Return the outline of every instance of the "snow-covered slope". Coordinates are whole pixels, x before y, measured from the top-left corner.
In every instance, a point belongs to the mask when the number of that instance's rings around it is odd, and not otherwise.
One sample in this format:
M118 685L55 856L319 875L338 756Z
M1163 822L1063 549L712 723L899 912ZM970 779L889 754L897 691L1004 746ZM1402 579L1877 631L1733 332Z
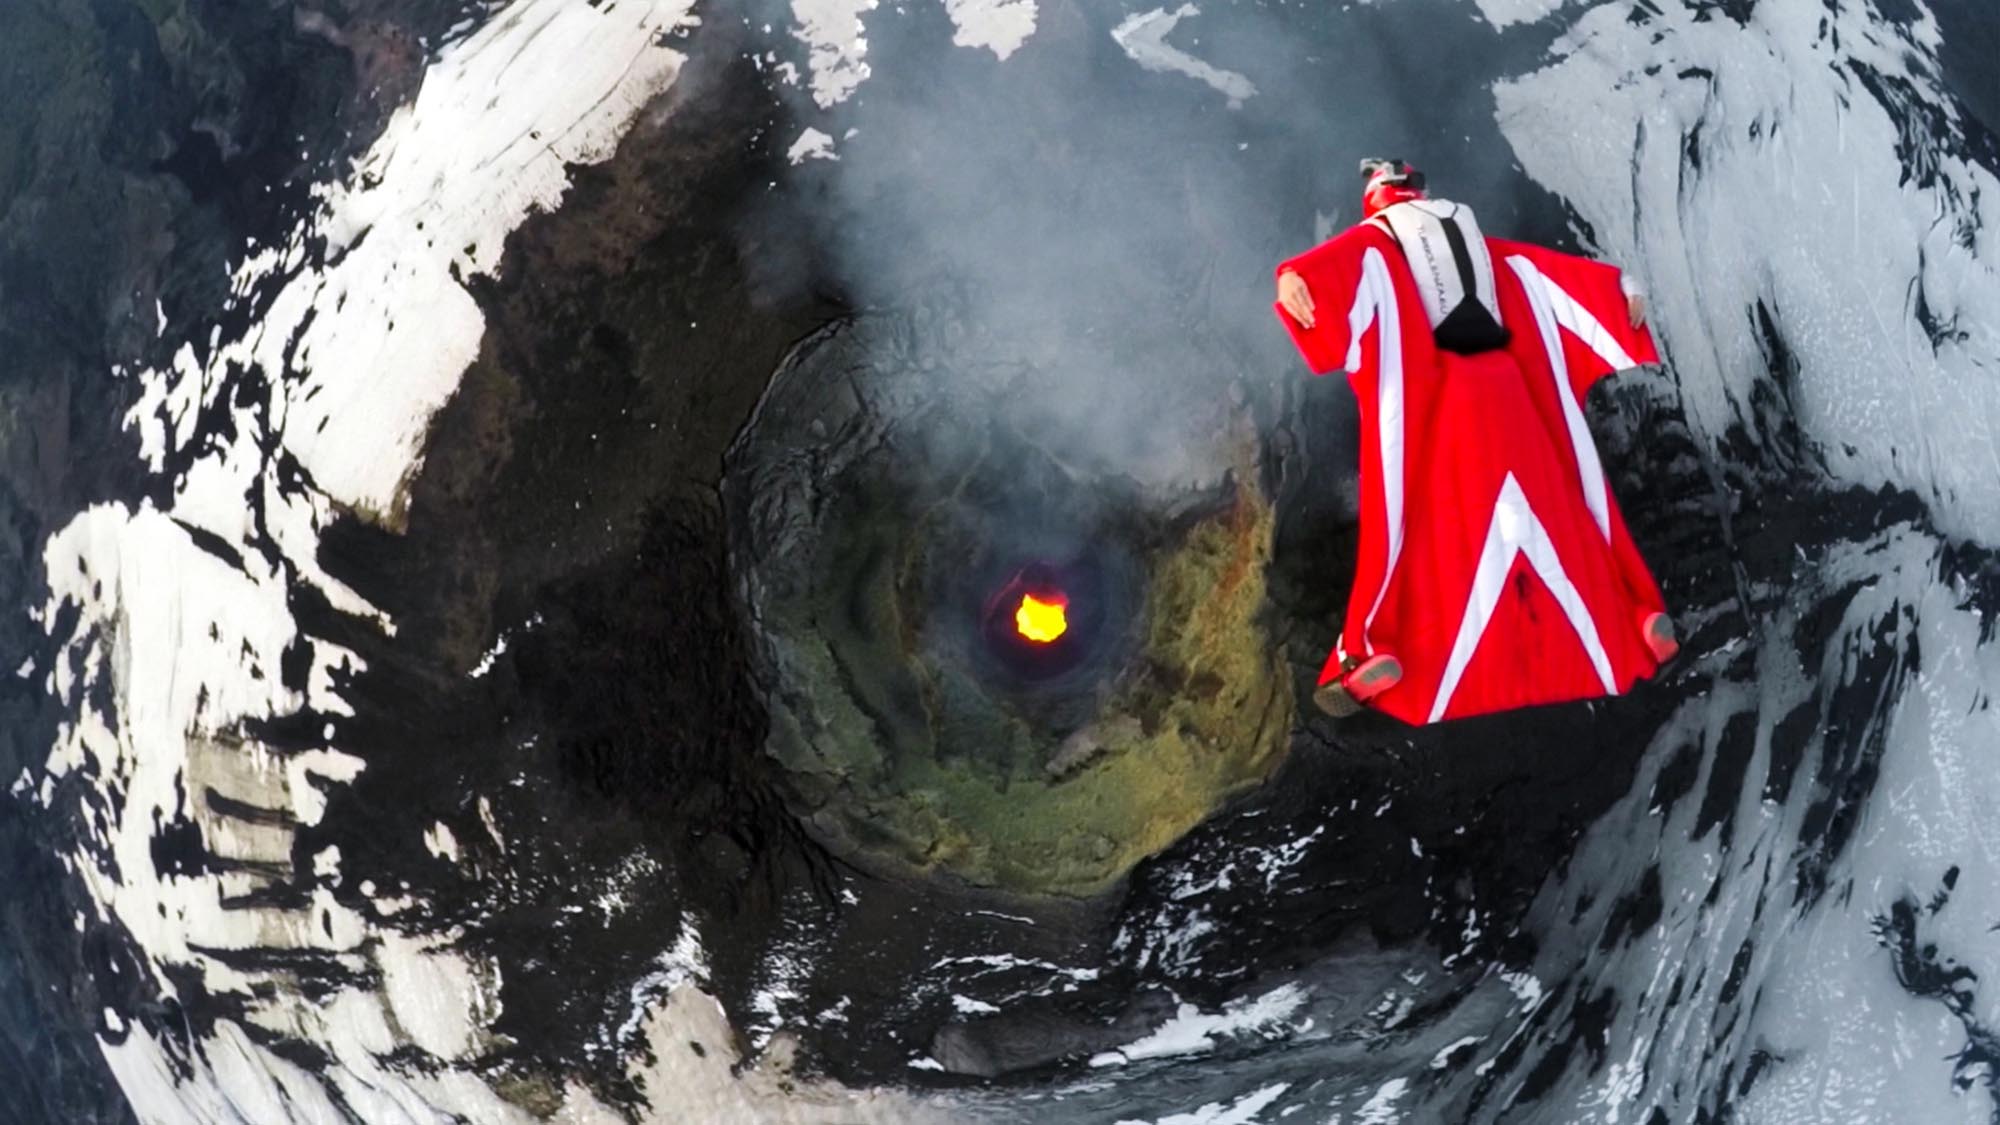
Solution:
M1769 333L1783 337L1800 372L1788 390L1794 417L1835 481L1916 491L1945 533L1990 544L2000 537L2000 490L1993 487L2000 407L2000 292L1993 264L1999 203L1990 133L1966 116L1940 80L1938 26L1923 6L1836 5L1768 2L1742 6L1742 23L1710 5L1663 4L1657 14L1604 5L1581 14L1556 45L1557 60L1496 90L1501 126L1527 171L1572 202L1610 258L1644 264L1691 421L1718 443L1737 425L1758 433L1753 396L1767 377Z
M687 4L519 0L440 52L418 94L344 180L320 186L317 206L281 246L251 247L234 274L230 304L249 311L248 330L182 349L171 367L131 373L145 389L130 419L150 467L174 474L168 506L96 506L53 535L42 552L51 588L38 616L63 642L51 668L27 667L71 712L43 772L20 779L15 792L89 827L66 859L99 915L75 924L119 926L144 956L142 992L185 1001L187 988L238 1000L241 1020L218 1020L199 1040L107 1010L102 1049L143 1122L421 1121L443 1111L491 1122L535 1119L472 1067L500 1013L495 965L454 947L456 933L408 937L393 922L408 900L364 886L371 910L334 900L343 876L338 848L302 855L293 837L325 815L328 794L365 767L343 748L344 683L363 668L352 650L302 629L291 608L307 588L371 628L393 633L395 622L320 569L317 535L342 511L395 522L430 420L476 352L485 327L464 279L498 269L507 236L531 211L559 206L572 164L606 160L639 111L672 83L683 58L666 40L691 22ZM663 999L651 1026L676 1036L714 1022L714 1005L672 991L703 974L703 952L690 931L650 984ZM722 1055L690 1065L675 1054L654 1069L655 1086L708 1087L715 1107L782 1101L775 1084L736 1081ZM321 730L317 746L273 748L247 732L263 721L304 718ZM567 1121L618 1120L585 1090L562 1091ZM349 983L326 994L302 991L292 970L306 965ZM309 1044L325 1061L309 1068L285 1044ZM425 840L447 855L448 830L431 827ZM273 893L300 884L313 888L302 901Z

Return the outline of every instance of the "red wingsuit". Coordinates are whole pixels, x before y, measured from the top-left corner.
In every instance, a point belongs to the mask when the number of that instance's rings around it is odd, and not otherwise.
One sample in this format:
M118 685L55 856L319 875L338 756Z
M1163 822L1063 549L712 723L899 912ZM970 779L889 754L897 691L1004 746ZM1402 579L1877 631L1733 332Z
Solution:
M1359 558L1341 637L1321 674L1321 684L1339 677L1342 658L1391 653L1401 661L1404 678L1371 704L1411 724L1620 693L1658 668L1641 630L1644 619L1665 606L1613 498L1581 408L1590 386L1608 373L1659 360L1648 330L1630 327L1618 268L1526 244L1488 238L1501 321L1511 334L1506 348L1467 357L1438 348L1397 239L1366 222L1279 266L1297 272L1314 295L1316 327L1307 329L1279 307L1278 314L1315 375L1344 369L1359 402L1361 426Z

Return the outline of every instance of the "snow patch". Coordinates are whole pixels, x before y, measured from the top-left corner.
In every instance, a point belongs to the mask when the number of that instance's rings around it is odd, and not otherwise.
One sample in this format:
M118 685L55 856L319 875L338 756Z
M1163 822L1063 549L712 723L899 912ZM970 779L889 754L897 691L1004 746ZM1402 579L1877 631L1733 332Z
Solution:
M1217 68L1180 49L1167 44L1166 39L1182 20L1199 14L1199 9L1191 2L1172 10L1156 9L1129 16L1111 31L1113 39L1132 60L1148 71L1182 74L1208 85L1227 98L1230 109L1239 108L1242 102L1257 93L1255 86L1243 75Z
M489 798L483 795L477 800L477 810L482 823L497 849L503 856L506 852L506 844L496 821Z
M1255 1125L1260 1120L1258 1115L1291 1088L1289 1083L1275 1083L1254 1091L1225 1106L1221 1103L1208 1103L1188 1113L1171 1115L1157 1120L1151 1125ZM1148 1125L1137 1119L1121 1119L1117 1125Z
M1509 989L1526 1011L1532 1011L1539 1007L1544 998L1544 989L1541 981L1533 973L1521 972L1505 972L1500 975Z
M382 992L402 1031L419 1048L440 1059L455 1060L470 1054L477 1044L479 1029L499 1015L497 1011L485 1012L469 1000L498 995L498 987L486 988L478 983L479 968L462 956L437 950L423 942L389 932L373 955L382 975ZM495 978L498 971L487 969Z
M790 164L797 165L809 159L839 160L838 154L833 150L834 140L830 135L812 127L807 127L788 150L787 157Z
M953 994L952 999L954 1009L961 1014L972 1015L998 1013L1001 1009L994 1005L977 999L957 994Z
M1446 1068L1452 1055L1467 1047L1475 1045L1483 1041L1485 1036L1464 1036L1446 1045L1436 1052L1429 1063L1429 1069L1441 1070Z
M1482 15L1494 28L1502 30L1515 25L1538 22L1549 17L1562 9L1566 0L1475 0Z
M692 923L684 921L673 947L656 960L655 969L636 982L630 992L633 1008L632 1015L619 1030L618 1042L622 1044L638 1034L647 1015L647 1004L652 998L668 994L688 982L707 983L709 972L707 954Z
M1401 1119L1401 1115L1394 1107L1407 1091L1409 1084L1407 1079L1399 1077L1385 1082L1358 1111L1357 1125L1391 1125Z
M440 821L424 832L423 842L427 850L434 856L454 864L460 861L460 850L454 834L447 825Z
M1231 1002L1219 1013L1202 1013L1195 1005L1182 1003L1175 1015L1149 1035L1119 1049L1098 1054L1089 1060L1092 1067L1120 1066L1141 1059L1204 1053L1215 1049L1219 1040L1247 1033L1273 1034L1278 1024L1294 1015L1305 1003L1306 995L1299 985L1289 983L1255 998Z
M1035 30L1038 12L1036 0L944 0L946 10L955 27L953 41L957 46L989 49L1003 61L1022 46Z
M871 73L866 61L867 45L862 15L877 8L877 0L794 0L795 34L808 50L808 67L812 98L822 108L829 108L848 99Z

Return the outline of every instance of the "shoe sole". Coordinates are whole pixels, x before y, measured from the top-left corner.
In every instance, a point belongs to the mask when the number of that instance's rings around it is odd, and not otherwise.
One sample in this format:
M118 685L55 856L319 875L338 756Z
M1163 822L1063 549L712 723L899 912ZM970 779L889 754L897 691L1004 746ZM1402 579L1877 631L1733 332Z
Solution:
M1371 665L1365 665L1350 677L1351 682L1345 690L1360 704L1365 704L1401 681L1403 673L1400 664L1394 657L1386 657Z
M1657 615L1649 623L1644 634L1644 638L1657 663L1663 664L1677 655L1680 647L1671 622L1663 615Z
M1323 713L1335 718L1346 718L1360 712L1365 704L1400 682L1402 675L1400 663L1391 656L1364 666L1343 679L1320 685L1313 694L1313 702Z
M1312 695L1313 702L1320 711L1332 718L1346 718L1358 713L1362 708L1339 682L1335 681L1319 686Z

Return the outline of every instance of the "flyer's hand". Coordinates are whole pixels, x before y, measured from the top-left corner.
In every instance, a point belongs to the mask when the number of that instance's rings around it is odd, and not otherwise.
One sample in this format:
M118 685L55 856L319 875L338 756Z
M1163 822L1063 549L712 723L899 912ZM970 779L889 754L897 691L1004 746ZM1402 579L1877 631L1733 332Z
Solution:
M1279 303L1294 320L1304 328L1311 329L1315 324L1313 299L1307 285L1295 271L1287 270L1279 275L1277 282L1277 298Z
M1646 308L1645 299L1642 294L1632 294L1627 297L1629 321L1632 328L1636 329L1646 325Z

